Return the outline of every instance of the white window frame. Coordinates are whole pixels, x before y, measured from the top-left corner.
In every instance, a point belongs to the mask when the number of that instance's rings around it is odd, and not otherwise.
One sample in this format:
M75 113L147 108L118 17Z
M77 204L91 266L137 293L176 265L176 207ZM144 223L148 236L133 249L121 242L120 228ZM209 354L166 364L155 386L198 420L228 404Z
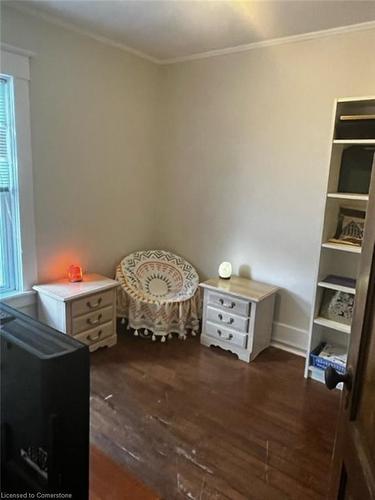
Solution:
M34 199L32 165L29 92L30 72L30 54L21 50L2 45L1 50L1 62L0 73L13 77L14 105L14 110L16 134L16 148L18 172L19 216L20 221L21 275L19 281L19 290L11 292L2 296L14 296L31 290L32 285L37 282L37 263L34 208Z
M6 276L5 282L0 289L0 296L2 297L14 291L19 291L22 287L22 280L21 271L22 267L21 256L21 249L19 207L18 176L15 127L14 104L14 81L12 76L1 73L1 80L6 82L3 86L6 122L7 122L7 133L6 140L9 172L8 174L9 190L1 193L1 206L2 216L6 217L7 222L3 221L1 229L5 233L0 236L5 239L5 245L1 258L3 259L2 266L2 270Z

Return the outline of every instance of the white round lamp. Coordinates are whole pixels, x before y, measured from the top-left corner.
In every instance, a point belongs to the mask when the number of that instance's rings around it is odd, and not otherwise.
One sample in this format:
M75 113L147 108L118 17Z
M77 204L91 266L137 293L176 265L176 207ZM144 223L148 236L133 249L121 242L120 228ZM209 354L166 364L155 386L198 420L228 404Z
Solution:
M230 279L232 272L232 266L230 262L222 262L219 267L218 272L220 278L223 279Z

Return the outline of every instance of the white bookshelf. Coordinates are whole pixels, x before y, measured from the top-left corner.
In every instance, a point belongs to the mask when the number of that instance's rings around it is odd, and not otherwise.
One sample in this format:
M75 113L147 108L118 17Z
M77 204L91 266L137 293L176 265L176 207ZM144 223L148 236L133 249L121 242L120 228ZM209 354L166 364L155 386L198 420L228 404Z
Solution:
M366 210L369 197L368 193L338 192L342 156L345 149L355 146L375 146L375 137L368 139L357 138L341 139L337 127L340 122L340 116L347 115L363 116L375 113L375 96L370 97L348 98L337 99L334 108L327 181L326 200L324 212L322 218L322 226L320 248L320 255L316 273L315 290L310 324L308 352L306 357L305 376L324 383L324 370L313 366L309 355L323 342L336 345L347 350L350 342L351 325L336 321L323 317L320 311L323 297L330 290L352 294L355 298L356 290L350 281L338 280L330 282L327 278L330 274L344 278L356 279L358 275L359 263L361 256L361 247L328 241L335 236L340 208L345 207Z

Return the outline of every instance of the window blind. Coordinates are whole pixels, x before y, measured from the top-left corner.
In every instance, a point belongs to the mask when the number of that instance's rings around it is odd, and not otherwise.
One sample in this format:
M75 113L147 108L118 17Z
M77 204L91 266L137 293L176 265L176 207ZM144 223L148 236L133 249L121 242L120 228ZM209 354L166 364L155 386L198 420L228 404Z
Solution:
M10 141L8 113L8 101L7 97L9 89L8 88L8 81L0 77L0 192L5 192L10 190L10 146L9 141Z

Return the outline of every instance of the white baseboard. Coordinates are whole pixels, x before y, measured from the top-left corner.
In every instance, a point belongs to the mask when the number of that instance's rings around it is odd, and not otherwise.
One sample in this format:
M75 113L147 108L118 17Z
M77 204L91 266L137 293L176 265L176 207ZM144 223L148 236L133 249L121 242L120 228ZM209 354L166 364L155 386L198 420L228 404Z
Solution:
M273 324L273 328L271 340L271 346L288 351L300 356L305 357L308 344L308 331L290 325L275 321Z

